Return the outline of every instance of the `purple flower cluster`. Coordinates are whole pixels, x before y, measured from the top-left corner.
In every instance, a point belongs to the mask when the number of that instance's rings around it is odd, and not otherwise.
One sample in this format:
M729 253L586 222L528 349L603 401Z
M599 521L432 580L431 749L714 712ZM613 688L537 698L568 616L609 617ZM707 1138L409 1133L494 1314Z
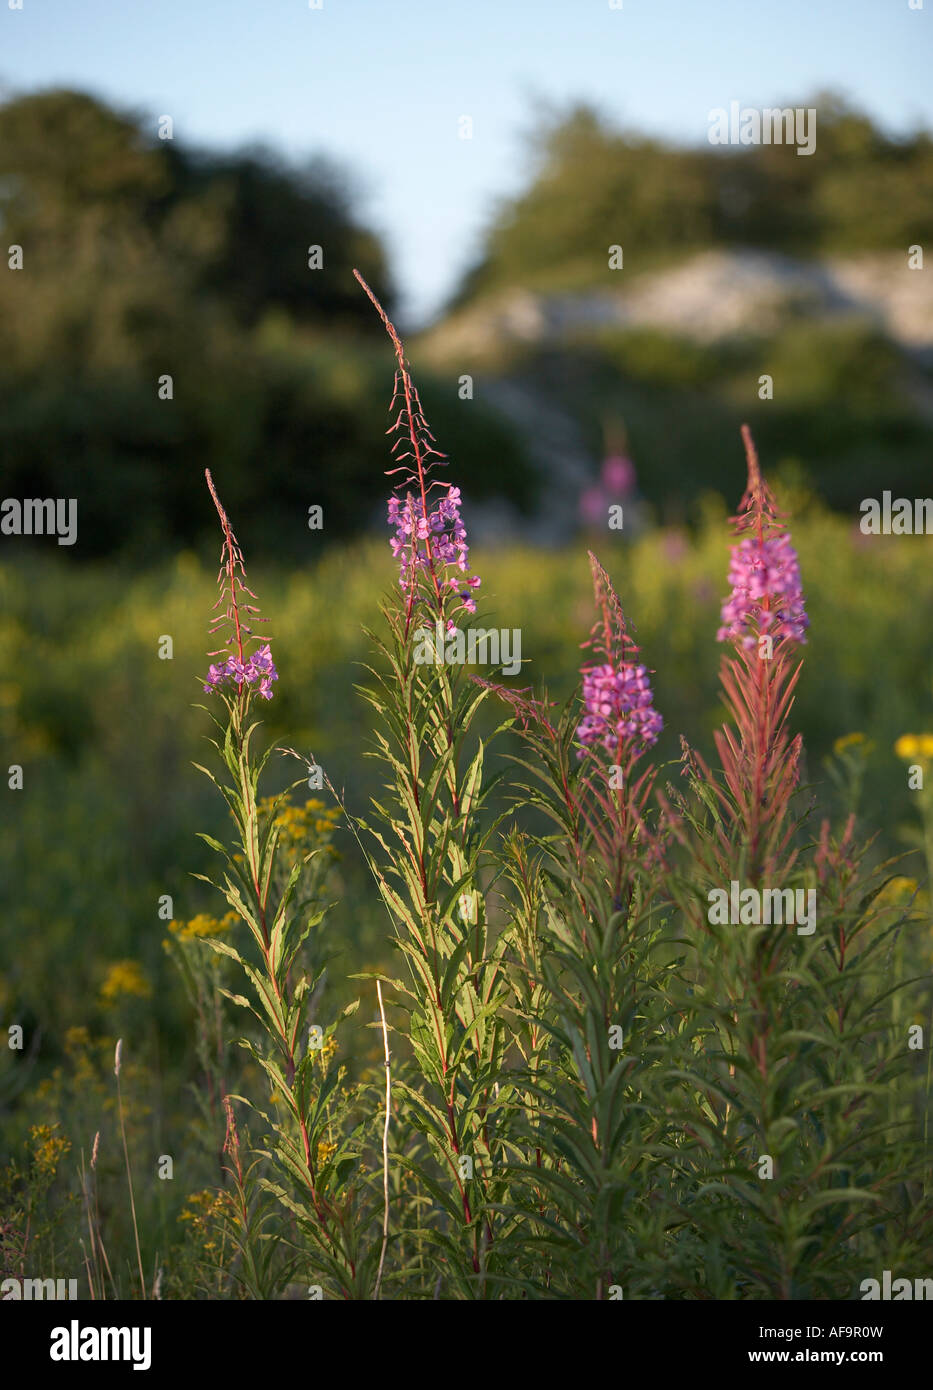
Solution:
M720 628L716 636L719 641L733 640L749 650L756 645L759 632L804 643L809 620L805 611L798 560L788 533L763 539L747 538L732 548L729 575L732 593L722 607ZM765 600L770 601L768 609L762 606Z
M616 754L622 745L633 743L641 750L655 744L663 726L663 718L652 706L653 699L647 668L633 662L622 662L618 670L611 664L593 666L583 671L584 718L576 730L577 738L585 747L600 744L612 754ZM577 756L584 757L581 749Z
M397 533L389 540L393 554L400 562L400 587L407 591L414 583L414 571L428 564L427 552L420 543L430 539L433 556L445 565L455 565L464 576L469 571L469 549L466 538L466 531L460 515L460 489L451 486L435 508L426 510L422 500L410 494L403 500L393 495L388 502L388 520ZM479 587L481 580L476 576L462 578L448 577L447 584L457 590L465 609L471 613L476 613L476 604L469 591Z
M210 665L204 691L211 692L226 680L233 680L239 685L244 682L249 686L259 682L259 694L266 699L272 699L271 683L279 678L273 662L269 644L265 644L252 653L246 662L242 662L237 656L231 656L224 663Z

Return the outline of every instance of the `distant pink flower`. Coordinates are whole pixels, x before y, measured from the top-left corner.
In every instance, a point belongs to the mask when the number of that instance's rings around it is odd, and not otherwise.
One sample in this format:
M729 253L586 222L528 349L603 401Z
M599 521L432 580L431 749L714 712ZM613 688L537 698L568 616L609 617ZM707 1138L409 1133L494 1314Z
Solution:
M630 459L621 455L610 455L604 461L602 467L602 483L611 496L627 496L634 491L636 480L636 471Z
M695 601L701 604L706 604L712 602L716 596L716 589L709 579L702 575L692 584L690 589L691 595Z
M682 531L669 530L664 533L663 543L665 558L672 563L677 563L681 561L687 552L687 543Z
M598 525L604 522L607 516L608 499L599 485L593 485L582 492L579 502L580 515L583 522L588 525Z

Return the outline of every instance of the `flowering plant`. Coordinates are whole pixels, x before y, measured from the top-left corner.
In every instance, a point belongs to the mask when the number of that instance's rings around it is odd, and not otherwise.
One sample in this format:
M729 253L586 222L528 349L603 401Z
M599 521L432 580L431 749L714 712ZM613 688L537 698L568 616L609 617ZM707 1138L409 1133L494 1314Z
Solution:
M477 608L461 491L448 483L395 327L362 279L395 351L389 545L399 567L364 688L384 787L364 817L335 795L337 812L284 811L288 792L260 800L250 711L278 677L269 646L250 631L258 615L237 544L208 474L224 537L220 581L224 641L204 686L225 700L229 719L215 745L227 778L218 782L238 828L236 853L208 838L226 862L221 889L244 934L184 932L186 950L202 942L241 972L249 996L217 989L254 1020L243 1045L273 1090L274 1114L250 1098L268 1136L247 1160L230 1097L223 1095L229 1201L222 1207L248 1292L265 1297L297 1271L345 1298L831 1298L852 1296L852 1271L917 1259L930 1230L929 1080L913 1066L899 1005L898 932L910 918L859 840L855 814L811 832L801 777L803 746L790 723L809 625L796 550L744 429L747 466L719 631L725 723L714 735L717 767L684 742L676 784L654 760L665 729L651 678L606 568L590 553L595 611L576 690L561 708L543 691L465 674L457 660L417 661L416 634L425 621L448 631ZM345 1087L329 1065L338 1018L315 1025L307 1010L322 985L308 937L322 921L323 869L310 874L301 843L313 820L327 852L337 813L356 838L379 893L402 970L375 970L385 1089L364 1075ZM270 1201L295 1221L287 1258L265 1262L273 1229ZM478 711L497 702L506 716L491 738L478 736ZM493 778L486 771L495 738L509 750ZM921 757L920 739L910 735L898 752ZM503 808L489 800L498 782L506 792Z

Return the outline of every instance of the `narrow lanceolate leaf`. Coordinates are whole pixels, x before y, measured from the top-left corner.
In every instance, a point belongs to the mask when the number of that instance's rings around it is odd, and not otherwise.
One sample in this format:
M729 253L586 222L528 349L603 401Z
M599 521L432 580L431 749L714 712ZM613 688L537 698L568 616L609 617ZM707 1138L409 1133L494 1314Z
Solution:
M284 939L288 924L288 908L302 871L302 863L293 864L284 892L277 908L271 927L268 958L269 970L274 978L278 978L283 957Z

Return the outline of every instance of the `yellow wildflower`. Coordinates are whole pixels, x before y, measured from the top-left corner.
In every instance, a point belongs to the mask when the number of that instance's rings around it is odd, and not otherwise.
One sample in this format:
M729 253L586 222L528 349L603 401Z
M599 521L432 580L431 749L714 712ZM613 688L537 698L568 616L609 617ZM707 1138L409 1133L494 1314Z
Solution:
M870 742L862 732L852 732L835 740L833 750L835 754L840 755L851 748L857 748L862 754L866 755L873 750L874 744Z
M45 1125L33 1126L30 1130L30 1137L33 1142L33 1159L36 1169L44 1175L54 1179L60 1159L70 1150L70 1141L54 1133L58 1125L51 1126Z
M203 1252L208 1253L216 1250L216 1241L212 1238L227 1203L226 1195L222 1191L207 1189L190 1194L185 1201L185 1207L178 1217L178 1221L191 1223L192 1229L196 1234Z
M90 1045L90 1036L87 1028L83 1026L74 1026L67 1029L64 1040L64 1047L66 1054L71 1055L82 1052L88 1049Z
M876 904L879 908L897 908L902 907L912 902L915 910L920 910L926 895L918 891L918 883L916 879L904 876L893 876L884 886L875 900Z
M933 759L933 734L919 734L921 735L909 734L902 735L896 742L894 746L894 752L898 757L907 761L927 762Z
M322 801L312 797L301 807L290 804L282 806L275 818L275 824L279 828L280 836L286 847L293 847L308 839L311 833L328 838L335 828L335 822L340 814L339 807L326 808ZM260 810L270 814L274 799L270 798L260 804Z
M330 1158L337 1150L338 1144L322 1140L318 1143L317 1150L317 1161L319 1165L326 1164Z
M338 1044L336 1038L332 1035L323 1042L321 1047L312 1053L312 1057L318 1058L325 1067L338 1049Z
M240 920L238 914L229 910L223 917L219 919L210 914L200 913L186 923L174 920L169 923L169 930L183 939L203 938L220 935L227 931Z
M145 998L151 995L151 988L138 963L132 960L121 960L111 965L101 988L101 1001L106 1004L113 1003L120 995L135 996Z

